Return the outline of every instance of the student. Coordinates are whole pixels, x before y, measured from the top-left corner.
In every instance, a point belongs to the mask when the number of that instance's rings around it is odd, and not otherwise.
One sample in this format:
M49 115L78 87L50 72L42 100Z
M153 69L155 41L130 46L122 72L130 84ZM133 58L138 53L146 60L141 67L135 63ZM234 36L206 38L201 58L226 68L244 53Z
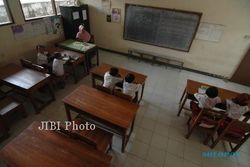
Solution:
M243 93L237 96L237 97L230 100L227 99L223 104L227 105L226 106L227 117L221 123L219 129L219 131L223 131L231 121L235 120L239 120L241 117L242 116L249 111L250 101L250 95L245 93ZM245 133L245 131L237 127L232 127L228 133L228 134L235 137L240 137L244 135Z
M204 108L209 109L214 108L216 104L221 103L221 100L219 96L218 98L218 89L215 87L210 87L208 88L207 88L205 93L195 93L194 96L195 98L198 102L198 106L200 109Z
M64 61L60 58L62 57L60 53L55 53L55 57L53 61L52 68L53 75L54 74L57 76L63 76L64 74L64 65L65 61Z
M48 59L47 54L49 53L46 53L45 48L45 47L41 45L37 45L36 49L37 51L37 64L40 65L47 65L48 63Z
M80 25L79 27L79 31L76 36L76 39L78 39L84 42L89 42L91 38L91 34L90 36L89 32L86 31L84 27L84 25Z
M217 105L215 104L221 103L221 99L218 96L218 89L215 87L211 87L207 88L205 93L195 93L194 96L195 100L197 100L197 102L195 101L191 101L190 105L191 111L192 109L192 114L194 118L199 114L202 109L211 109L215 107ZM212 128L214 127L213 123L212 123L208 121L205 121L199 125L202 127L207 128Z
M124 82L123 83L123 93L129 95L134 99L136 98L136 94L137 94L141 86L141 84L139 84L133 83L133 82L135 78L136 77L132 74L128 74L125 78Z
M226 111L228 115L229 118L232 119L240 119L242 115L249 111L250 99L250 95L245 93L243 93L237 96L237 97L230 100L228 98L226 101Z
M107 88L109 88L113 90L115 86L117 83L122 81L123 80L120 76L119 73L119 69L114 67L111 67L110 70L105 73L104 77L104 81L103 86Z

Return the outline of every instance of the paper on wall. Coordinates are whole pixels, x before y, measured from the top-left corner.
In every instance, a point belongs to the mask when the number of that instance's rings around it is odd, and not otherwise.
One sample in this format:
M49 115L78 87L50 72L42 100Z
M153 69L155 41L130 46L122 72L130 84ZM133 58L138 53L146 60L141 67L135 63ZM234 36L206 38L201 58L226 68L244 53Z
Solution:
M204 23L200 23L200 25L196 35L196 39L206 40L208 41L219 42L224 32L225 28L225 26L223 25L210 23L202 22Z
M82 13L83 21L87 20L87 15L86 10L82 10Z
M78 11L72 13L73 20L76 20L80 18L79 13Z

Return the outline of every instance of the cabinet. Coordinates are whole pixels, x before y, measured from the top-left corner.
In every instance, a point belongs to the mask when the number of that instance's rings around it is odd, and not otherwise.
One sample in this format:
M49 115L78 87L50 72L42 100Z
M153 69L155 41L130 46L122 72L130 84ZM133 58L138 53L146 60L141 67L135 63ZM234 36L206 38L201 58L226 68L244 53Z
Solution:
M63 21L63 25L65 37L67 39L75 39L75 37L78 31L78 28L80 24L84 24L86 30L90 33L89 17L88 6L89 5L83 5L78 7L76 6L60 6L60 9Z

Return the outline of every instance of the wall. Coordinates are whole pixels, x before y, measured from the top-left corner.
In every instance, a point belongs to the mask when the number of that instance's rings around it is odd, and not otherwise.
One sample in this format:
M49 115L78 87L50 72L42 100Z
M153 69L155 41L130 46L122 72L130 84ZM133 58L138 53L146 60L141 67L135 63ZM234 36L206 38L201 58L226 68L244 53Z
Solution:
M41 35L31 38L19 40L16 40L13 35L11 28L11 25L8 25L4 26L0 26L0 66L11 62L18 63L20 58L25 57L34 58L35 52L35 47L37 44L50 45L51 45L57 41L61 40L63 39L63 35ZM19 0L8 0L10 9L13 16L13 17L15 24L21 24L25 23L21 9L19 4Z
M86 3L90 5L90 21L92 33L94 34L96 43L101 47L117 51L126 53L129 48L139 48L143 50L153 51L157 53L165 54L180 60L184 61L184 66L190 68L223 76L230 77L239 64L250 44L250 39L244 39L244 35L250 35L250 11L249 13L250 5L250 0L187 0L119 0L112 0L112 7L122 9L122 20L121 24L111 23L106 22L106 17L104 13L100 11L101 7L101 0L79 0L83 3ZM218 42L212 42L200 40L194 40L189 53L159 47L123 40L124 7L125 3L129 3L146 5L160 7L173 8L193 11L202 12L203 14L201 21L212 23L221 24L226 26L222 39Z

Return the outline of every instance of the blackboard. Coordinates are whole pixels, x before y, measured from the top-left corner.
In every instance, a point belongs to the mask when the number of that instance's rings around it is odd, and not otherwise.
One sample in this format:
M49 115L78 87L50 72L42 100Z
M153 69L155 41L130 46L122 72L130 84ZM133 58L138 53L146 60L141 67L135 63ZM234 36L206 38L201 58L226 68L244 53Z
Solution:
M129 40L148 44L174 49L187 52L189 51L193 40L197 31L202 13L194 12L172 9L161 8L151 7L139 5L130 4L126 4L126 10L124 28L124 32L123 36L125 40Z

